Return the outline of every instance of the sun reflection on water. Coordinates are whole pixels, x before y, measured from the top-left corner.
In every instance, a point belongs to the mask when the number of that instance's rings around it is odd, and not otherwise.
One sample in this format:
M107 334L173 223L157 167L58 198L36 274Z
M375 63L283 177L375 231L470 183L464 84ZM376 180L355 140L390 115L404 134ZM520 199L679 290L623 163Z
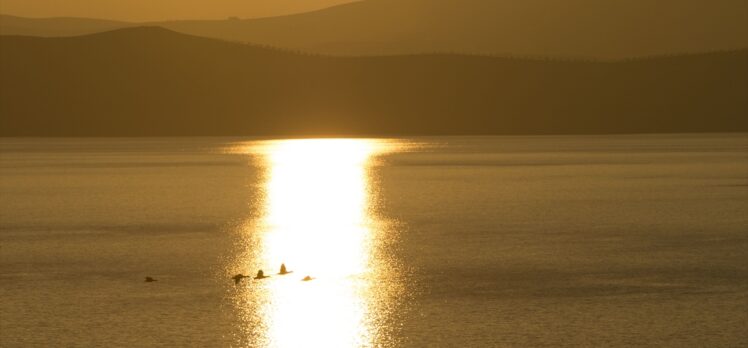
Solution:
M343 347L374 346L382 330L377 325L382 314L377 308L385 299L383 286L375 287L376 275L386 262L375 254L374 239L383 238L371 211L370 166L373 156L382 150L384 143L376 140L342 139L316 139L312 140L291 140L263 142L257 151L263 156L266 169L264 210L262 219L253 229L256 236L250 265L262 268L271 278L252 281L249 289L238 305L248 307L255 319L247 320L247 324L258 326L252 333L255 337L249 341L251 346L286 347ZM286 275L276 274L284 262L293 273ZM307 282L300 280L308 275L315 279Z
M318 277L343 276L361 272L366 264L367 253L363 251L369 234L367 216L367 182L365 165L374 150L373 144L354 140L298 140L281 142L271 147L269 157L270 173L267 185L267 208L265 222L269 231L264 244L267 261L276 263L283 261L293 266L298 271L312 273Z

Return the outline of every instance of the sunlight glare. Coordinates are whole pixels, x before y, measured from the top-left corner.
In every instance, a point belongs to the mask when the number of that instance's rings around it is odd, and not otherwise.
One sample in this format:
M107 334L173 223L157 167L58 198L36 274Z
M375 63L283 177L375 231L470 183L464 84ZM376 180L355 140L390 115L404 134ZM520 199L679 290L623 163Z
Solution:
M262 262L274 277L262 283L266 291L263 314L268 328L267 345L277 347L341 347L370 346L372 342L372 328L367 327L368 300L366 275L371 256L372 222L368 214L369 196L367 165L377 149L376 141L345 139L321 139L317 140L294 140L271 142L265 146L266 159L269 170L266 183L266 199L260 256ZM282 262L296 273L284 276L274 275ZM300 282L305 275L315 277L311 282Z

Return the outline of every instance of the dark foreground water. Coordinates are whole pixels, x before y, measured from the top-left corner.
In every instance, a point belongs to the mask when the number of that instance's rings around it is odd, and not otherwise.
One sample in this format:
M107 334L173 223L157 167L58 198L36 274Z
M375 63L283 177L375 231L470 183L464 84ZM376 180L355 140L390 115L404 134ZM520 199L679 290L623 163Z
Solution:
M96 346L371 347L471 346L482 347L570 346L748 347L748 134L623 136L501 137L267 141L223 138L167 139L1 139L0 149L0 347ZM260 280L246 278L237 284L230 278L239 273L253 275L261 268L271 277ZM276 275L283 261L293 273ZM159 281L143 282L147 275Z

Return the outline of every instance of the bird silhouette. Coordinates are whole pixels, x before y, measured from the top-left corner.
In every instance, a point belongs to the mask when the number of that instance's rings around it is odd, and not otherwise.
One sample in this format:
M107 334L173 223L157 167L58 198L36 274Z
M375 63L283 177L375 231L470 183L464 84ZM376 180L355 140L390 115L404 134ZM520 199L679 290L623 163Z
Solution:
M251 276L244 275L240 273L232 277L232 279L236 282L234 283L238 285L244 278L248 278Z
M280 268L280 272L277 274L281 275L285 275L291 273L293 273L293 271L287 271L285 264L282 264Z
M256 280L263 279L268 277L270 276L265 276L263 270L259 270L256 277L253 279L258 279Z

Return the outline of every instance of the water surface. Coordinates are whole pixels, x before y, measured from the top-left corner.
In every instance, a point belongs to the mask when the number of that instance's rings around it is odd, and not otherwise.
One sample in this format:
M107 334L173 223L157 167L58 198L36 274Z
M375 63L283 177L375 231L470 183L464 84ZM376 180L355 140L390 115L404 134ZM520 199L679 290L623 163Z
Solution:
M224 138L103 139L2 139L0 145L0 343L5 346L233 346L237 347L480 346L748 346L748 234L748 136L744 134L707 134L703 135L480 137L373 139L263 140ZM238 273L253 275L261 268L271 277L261 280L245 279L237 285L230 277ZM282 262L294 273L276 275ZM156 277L159 282L143 283L144 276Z

